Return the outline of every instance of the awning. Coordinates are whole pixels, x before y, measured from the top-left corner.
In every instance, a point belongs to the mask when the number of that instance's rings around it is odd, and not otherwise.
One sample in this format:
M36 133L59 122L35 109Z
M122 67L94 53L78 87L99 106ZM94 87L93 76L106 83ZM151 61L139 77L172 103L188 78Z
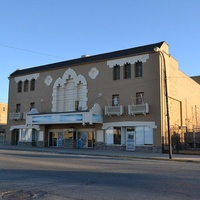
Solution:
M103 125L102 129L107 129L111 127L131 127L146 126L152 128L157 128L157 125L156 127L155 122L149 121L123 121L119 122L115 122L107 123L103 123Z

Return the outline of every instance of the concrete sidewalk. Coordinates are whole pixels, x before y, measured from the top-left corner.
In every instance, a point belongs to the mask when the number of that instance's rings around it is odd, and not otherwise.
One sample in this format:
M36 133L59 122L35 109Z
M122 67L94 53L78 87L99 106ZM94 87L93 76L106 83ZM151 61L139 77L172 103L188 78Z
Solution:
M61 154L74 154L81 155L100 156L119 157L133 159L144 159L163 160L169 160L169 156L168 154L156 153L152 153L134 152L126 151L106 150L86 149L69 149L53 147L29 147L21 146L6 144L1 144L0 142L0 152L1 154L1 150L11 150L28 151L43 152L47 152ZM171 161L180 161L200 163L200 155L189 155L177 154L173 154L172 157Z

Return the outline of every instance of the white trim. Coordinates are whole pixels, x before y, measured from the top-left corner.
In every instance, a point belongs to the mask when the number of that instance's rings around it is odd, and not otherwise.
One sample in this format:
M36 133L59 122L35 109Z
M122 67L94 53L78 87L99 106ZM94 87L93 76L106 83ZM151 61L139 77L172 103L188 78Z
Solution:
M40 130L39 125L18 125L14 126L11 126L9 130L12 131L15 129L33 129Z
M19 81L23 81L24 82L26 80L30 81L32 79L37 79L39 77L39 73L34 74L28 75L16 77L15 80L17 84Z
M121 122L115 122L107 123L103 123L102 129L108 129L110 127L125 127L134 126L132 127L141 126L147 126L151 128L156 128L158 127L154 124L156 123L152 121L146 122L148 121L136 121L138 122L134 121L123 121Z
M135 64L135 62L140 61L143 63L144 63L148 60L146 59L149 59L149 54L145 54L141 55L135 56L123 58L112 60L107 61L107 66L108 64L109 68L113 68L113 66L117 64L118 65L123 66L126 62L127 64L127 62L131 64Z

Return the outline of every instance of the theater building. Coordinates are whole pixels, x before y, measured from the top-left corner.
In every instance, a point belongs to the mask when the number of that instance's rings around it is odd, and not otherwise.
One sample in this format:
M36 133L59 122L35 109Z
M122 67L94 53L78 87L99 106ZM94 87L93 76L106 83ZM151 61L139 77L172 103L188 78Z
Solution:
M168 143L166 108L166 99L168 103L170 122L170 134L177 130L182 131L182 127L191 127L200 122L194 118L194 112L195 106L200 107L200 85L185 74L179 70L177 61L169 54L168 45L164 42L158 42L153 44L96 55L86 55L76 59L18 70L10 74L9 79L9 93L8 112L7 141L14 145L21 145L47 147L76 148L117 149L133 151L161 152Z

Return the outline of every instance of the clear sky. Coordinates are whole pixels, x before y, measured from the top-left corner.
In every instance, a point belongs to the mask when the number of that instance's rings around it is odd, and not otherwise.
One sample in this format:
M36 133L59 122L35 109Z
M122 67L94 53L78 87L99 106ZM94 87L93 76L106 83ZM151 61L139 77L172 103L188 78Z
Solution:
M71 59L78 58L82 55L87 54L92 55L144 45L164 41L169 45L169 52L179 63L179 69L190 76L200 75L200 65L198 61L200 57L200 0L0 0L0 102L8 102L8 89L9 85L8 76L18 68L22 69Z

